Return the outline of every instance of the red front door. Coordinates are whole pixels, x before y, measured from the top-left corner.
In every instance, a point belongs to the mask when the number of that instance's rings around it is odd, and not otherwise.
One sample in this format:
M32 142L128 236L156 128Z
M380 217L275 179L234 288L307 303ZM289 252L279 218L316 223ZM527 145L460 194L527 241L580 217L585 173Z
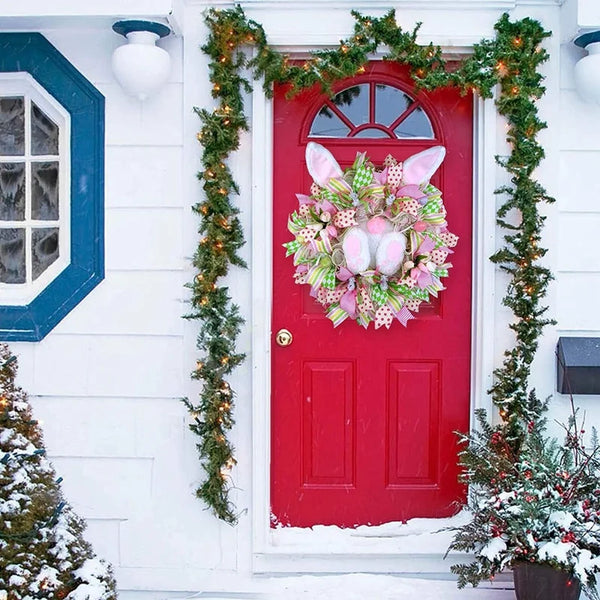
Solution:
M472 137L472 100L449 88L432 93L415 92L405 69L392 63L372 63L365 74L342 83L335 90L347 90L323 109L326 97L311 91L287 101L284 88L277 88L274 103L274 173L271 467L271 504L274 523L296 526L377 524L417 517L444 517L455 513L465 491L458 483L456 431L468 430L470 398ZM311 139L325 145L344 168L352 163L358 150L364 152L379 166L389 152L400 161L431 146L444 145L448 154L431 182L442 190L450 230L461 237L450 262L454 263L439 299L422 309L405 329L397 320L389 329L364 329L350 319L335 328L309 294L308 286L294 284L292 259L286 258L282 244L291 239L286 227L288 215L297 208L296 193L309 193L311 181L304 159L306 145ZM293 334L293 343L282 347L275 342L276 333L284 327Z

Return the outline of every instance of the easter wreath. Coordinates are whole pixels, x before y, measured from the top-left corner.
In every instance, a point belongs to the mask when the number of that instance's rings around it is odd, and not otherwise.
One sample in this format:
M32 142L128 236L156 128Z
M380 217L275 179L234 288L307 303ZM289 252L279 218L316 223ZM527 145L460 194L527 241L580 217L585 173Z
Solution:
M284 244L288 256L293 256L296 283L310 285L311 294L323 308L335 327L350 317L366 329L373 320L376 328L390 327L395 318L405 326L419 309L420 304L444 289L441 279L447 277L452 264L446 261L459 238L448 230L441 192L428 181L444 159L445 147L435 146L410 157L402 163L388 154L381 169L377 168L364 153L358 153L351 167L343 171L329 150L316 143L309 141L306 151L306 164L314 182L309 195L297 194L300 207L289 216L288 229L296 238Z

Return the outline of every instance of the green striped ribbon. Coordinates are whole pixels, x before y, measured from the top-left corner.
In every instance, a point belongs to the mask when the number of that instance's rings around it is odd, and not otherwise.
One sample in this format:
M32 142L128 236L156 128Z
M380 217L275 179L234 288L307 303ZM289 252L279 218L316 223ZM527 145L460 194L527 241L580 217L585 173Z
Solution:
M338 194L346 194L350 193L351 189L349 185L343 180L338 178L333 178L328 182L328 186L331 191Z
M444 290L445 288L440 279L433 274L433 282L431 286L427 286L430 293L437 297L437 292L440 291Z
M369 323L373 320L371 316L367 313L359 313L358 317L357 318L357 323L366 329L368 328Z
M378 275L376 270L372 270L363 271L361 274L361 278L363 282L369 284L373 284L374 282L374 278Z
M437 292L445 289L439 278L432 273L432 283L426 288L428 293L436 297L438 296Z
M371 198L383 198L385 190L384 186L377 184L372 183L358 190L359 199L363 200Z
M446 223L446 217L445 213L441 212L440 213L424 214L423 213L422 220L432 225L441 226Z
M315 259L314 254L310 246L303 244L297 251L294 257L294 265L303 264L310 264L314 263Z
M356 171L365 164L366 160L366 152L362 152L364 153L357 153L355 159L351 168L351 170Z
M322 283L330 268L330 267L317 265L309 270L307 277L307 281L311 286L315 288L319 288L322 284Z
M424 236L414 230L410 230L410 251L414 256L417 251L424 238Z
M388 293L388 303L393 309L396 312L400 311L404 303L402 298L393 291L391 289Z
M320 237L320 239L316 238L310 241L311 246L317 253L322 254L332 254L332 249L331 244L329 239L325 237Z
M289 217L287 227L289 232L293 234L294 235L298 235L298 234L303 227L298 225L290 218Z
M350 196L352 189L344 180L336 178L329 180L328 185L329 189L327 199L339 209L349 208L353 206L353 202Z
M333 250L329 236L325 230L321 230L319 234L321 239L319 244L323 246L323 251L319 251L331 255Z
M344 310L340 308L338 304L334 304L327 313L327 317L333 322L334 327L336 327L350 316Z

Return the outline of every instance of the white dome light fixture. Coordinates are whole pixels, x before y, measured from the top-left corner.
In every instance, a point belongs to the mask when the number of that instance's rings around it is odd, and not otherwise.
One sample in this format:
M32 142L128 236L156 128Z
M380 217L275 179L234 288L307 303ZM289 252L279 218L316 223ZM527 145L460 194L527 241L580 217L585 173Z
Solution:
M123 20L115 23L111 29L117 33L126 37L128 43L117 48L114 52L112 58L112 69L116 79L126 93L143 101L160 89L168 79L170 73L171 61L167 51L155 45L158 39L168 36L171 32L168 26L157 22L138 20Z
M579 36L574 40L574 44L588 51L588 55L581 58L575 65L574 74L577 92L583 100L593 103L600 103L600 30L585 33Z

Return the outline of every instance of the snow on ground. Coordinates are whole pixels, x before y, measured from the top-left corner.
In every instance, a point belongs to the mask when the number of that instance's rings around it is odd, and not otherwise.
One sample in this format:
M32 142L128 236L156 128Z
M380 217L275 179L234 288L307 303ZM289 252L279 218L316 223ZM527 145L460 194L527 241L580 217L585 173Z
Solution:
M379 575L356 573L343 575L302 576L265 578L259 583L255 580L250 589L236 592L204 592L191 597L195 600L240 600L244 599L269 600L514 600L515 596L510 583L499 582L475 589L469 588L458 590L454 581L429 580L405 578L389 575Z
M451 579L448 566L447 579L424 579L382 574L355 573L340 575L257 576L249 582L228 580L228 590L208 590L191 597L198 600L418 600L516 600L510 575L500 577L494 582L487 582L478 588L457 589L455 580ZM309 528L278 527L270 530L270 543L274 554L278 553L305 556L316 553L320 555L353 553L367 557L384 554L415 557L437 555L441 558L446 552L454 533L447 529L464 524L470 517L465 511L453 517L442 519L412 519L405 523L396 522L375 526L361 526L354 528L341 528L334 526L316 526Z
M281 580L272 579L270 583L271 589L264 596L270 600L410 600L514 600L514 591L505 584L499 584L487 589L471 589L457 590L455 581L437 581L401 578L387 575L357 574L331 576L306 576Z

